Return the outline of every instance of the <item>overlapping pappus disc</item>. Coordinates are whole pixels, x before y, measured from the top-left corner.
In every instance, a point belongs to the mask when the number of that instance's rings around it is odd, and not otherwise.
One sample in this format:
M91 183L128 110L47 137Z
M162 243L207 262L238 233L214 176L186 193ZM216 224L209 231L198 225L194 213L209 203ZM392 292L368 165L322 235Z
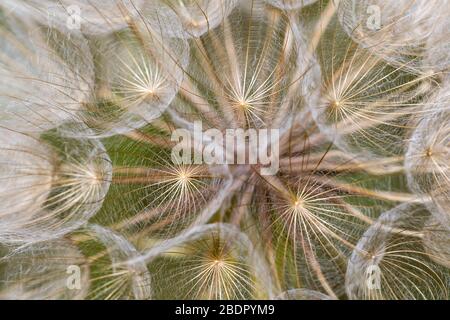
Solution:
M317 0L265 0L267 3L284 10L295 10L300 9L311 4L315 3Z
M228 167L224 165L213 165L180 163L172 159L171 152L176 142L170 140L171 129L165 122L160 121L142 131L135 131L120 139L112 139L106 143L110 155L116 165L114 175L113 183L109 193L111 199L99 214L98 218L109 225L115 230L130 236L137 241L142 237L146 238L151 237L156 240L172 237L195 224L207 222L221 207L229 196L232 189L232 177Z
M187 38L198 37L210 30L218 26L230 13L238 3L238 0L158 0L154 1L147 1L143 7L142 14L146 19L155 29L160 30L163 36L182 38Z
M65 33L74 33L82 31L84 33L96 35L113 31L126 27L128 20L137 15L136 9L145 1L141 0L110 0L106 1L94 0L4 0L0 5L3 6L8 14L12 13L23 19L33 20L41 24L56 28Z
M185 83L182 86L179 97L173 105L185 121L203 120L205 127L212 127L223 131L227 128L272 128L287 129L292 124L294 115L301 110L305 104L312 103L316 97L314 89L318 87L320 76L320 70L312 54L307 50L308 44L300 26L282 12L273 8L267 9L260 1L252 1L250 10L236 9L216 28L211 30L199 39L191 40L192 55Z
M23 213L31 214L41 208L51 191L53 170L52 166L53 152L49 146L42 143L35 137L2 128L0 137L1 143L1 168L2 182L0 186L3 205L2 212L2 217L5 218L10 214L12 219L18 218L11 216ZM35 189L36 192L28 192L27 189L31 190Z
M281 300L331 300L333 299L329 296L320 292L308 289L291 289L277 296L276 299Z
M105 227L99 225L91 224L70 235L71 240L76 242L79 249L86 257L86 267L89 271L90 276L87 280L88 290L85 295L86 299L120 300L127 299L135 299L142 300L152 298L152 291L150 274L144 262L128 262L141 256L133 244L119 234Z
M146 256L152 274L155 293L155 298L163 299L168 297L180 299L252 299L256 298L263 299L272 297L272 289L271 278L264 260L259 254L258 249L254 247L247 236L231 225L218 223L195 227L177 238L162 243L160 247L156 246L148 251L151 256Z
M449 299L449 257L448 102L448 19L444 19L449 0L429 4L422 0L368 1L326 1L306 7L315 0L116 0L105 3L95 0L18 0L4 0L0 5L0 241L0 289L0 298L94 299ZM276 170L265 176L261 159L248 163L247 153L270 154ZM248 130L276 129L277 141L252 141ZM245 137L232 148L221 137L240 131ZM211 163L204 157L211 149L226 162ZM373 31L379 9L381 29ZM14 15L3 14L17 4Z
M0 299L16 300L18 299L29 300L72 300L83 299L86 297L89 287L89 270L87 267L85 258L81 251L72 243L66 239L59 239L50 241L42 242L16 248L10 248L10 252L4 255L0 261Z
M439 221L434 217L430 217L425 226L424 231L424 236L422 240L425 250L432 260L450 269L450 231Z
M425 209L419 205L404 203L382 214L377 221L365 233L354 250L349 262L346 275L346 289L349 299L448 299L448 275L445 269L434 263L424 248L421 241L423 224L428 215Z
M65 234L77 228L86 222L100 208L111 179L111 166L109 158L99 141L61 139L57 134L49 133L44 136L34 136L15 131L15 129L1 128L1 187L2 191L0 196L3 206L0 216L0 239L5 242L30 242L56 238Z
M84 105L78 116L87 126L87 131L81 131L77 125L74 129L69 124L64 130L67 135L85 137L106 137L127 132L144 126L159 117L167 108L176 94L184 76L184 71L189 59L189 45L185 40L162 37L158 30L151 29L149 25L140 20L135 22L130 22L129 28L105 37L97 38L94 43L97 72L98 89L96 93L96 99L90 103Z
M405 167L407 171L408 183L411 190L420 195L423 199L430 197L432 199L426 199L428 207L437 220L442 222L443 226L449 228L450 224L449 204L450 200L450 135L450 113L448 107L450 104L450 98L446 90L443 90L431 99L428 113L419 120L416 128L410 139L408 150L405 157Z
M445 70L449 65L447 40L449 33L449 24L447 14L450 7L450 2L446 1L429 2L425 0L377 1L344 0L340 1L338 14L341 24L350 37L379 56L393 64L404 66L412 71L419 72L426 70L438 71Z
M3 124L25 131L30 131L40 132L54 128L66 121L72 119L86 101L90 100L94 79L94 65L86 39L79 35L73 35L69 37L55 30L50 30L28 22L22 22L12 17L6 17L0 29L2 40L0 44L1 51L0 58L0 120Z
M145 263L128 263L128 259L138 258L139 254L133 245L119 235L106 228L96 225L89 225L63 239L46 241L24 246L18 248L12 247L3 257L0 261L2 276L0 283L0 297L6 299L121 299L149 299L151 295L151 289L150 276Z

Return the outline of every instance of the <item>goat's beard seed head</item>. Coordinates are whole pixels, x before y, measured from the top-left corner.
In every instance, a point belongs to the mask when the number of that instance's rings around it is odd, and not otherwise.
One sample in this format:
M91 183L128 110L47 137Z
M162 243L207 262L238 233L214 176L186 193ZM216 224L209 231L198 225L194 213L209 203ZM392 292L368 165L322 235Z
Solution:
M316 291L308 289L292 289L282 293L275 298L278 300L332 300L332 298L318 291Z
M14 15L1 16L0 67L0 199L3 205L0 211L0 262L0 297L112 299L190 298L197 299L448 299L448 128L448 35L447 1L429 3L425 1L374 1L381 10L382 28L375 32L359 21L367 16L368 1L251 0L203 0L113 1L104 7L100 1L74 1L81 8L81 28L69 31L61 8L69 2L20 0ZM188 163L173 160L173 151L182 144L172 138L179 128L194 136L199 122L203 132L210 129L223 138L229 130L277 130L276 171L266 176L261 158L251 164L246 153L275 155L272 143L251 144L250 138L229 152L236 158L230 163L208 164L202 156L213 136L192 137ZM69 264L81 267L80 290L68 293L62 279ZM55 4L53 25L41 18L43 4ZM12 1L2 1L0 8L11 9ZM218 145L225 155L229 147L224 141Z
M51 167L54 154L51 148L41 143L38 138L6 129L1 129L0 139L1 143L1 169L2 183L0 183L2 204L2 219L18 222L18 214L22 215L24 219L29 219L35 212L41 208L50 193L52 185L52 177L53 173ZM2 225L6 223L2 220Z
M84 140L66 140L57 135L34 136L18 132L12 129L2 129L2 166L1 177L3 181L1 197L4 204L1 216L1 238L4 243L22 243L46 240L56 238L76 229L86 222L100 207L108 189L111 178L111 166L109 158L100 142Z

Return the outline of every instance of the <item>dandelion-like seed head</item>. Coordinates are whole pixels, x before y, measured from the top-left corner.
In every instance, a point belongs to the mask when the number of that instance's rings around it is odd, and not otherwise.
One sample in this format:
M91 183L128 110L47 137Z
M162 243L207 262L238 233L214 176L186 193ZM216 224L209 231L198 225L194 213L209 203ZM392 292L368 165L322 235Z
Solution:
M398 1L252 0L157 0L71 1L3 0L0 9L0 297L66 299L447 299L449 295L448 244L450 219L448 53L448 1L402 0Z

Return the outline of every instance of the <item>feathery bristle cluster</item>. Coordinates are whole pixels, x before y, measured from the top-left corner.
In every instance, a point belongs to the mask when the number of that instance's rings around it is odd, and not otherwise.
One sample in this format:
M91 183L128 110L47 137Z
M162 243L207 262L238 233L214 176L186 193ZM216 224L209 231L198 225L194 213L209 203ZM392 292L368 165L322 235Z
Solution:
M3 0L0 9L0 298L13 299L287 299L310 300L347 299L449 299L450 270L450 86L449 23L450 1L262 0L86 0Z

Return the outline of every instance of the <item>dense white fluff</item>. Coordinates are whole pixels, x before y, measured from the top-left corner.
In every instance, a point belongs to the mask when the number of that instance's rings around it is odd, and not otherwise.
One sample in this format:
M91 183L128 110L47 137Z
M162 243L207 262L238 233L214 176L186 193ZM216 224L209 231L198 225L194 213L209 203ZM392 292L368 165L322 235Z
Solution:
M317 103L320 75L320 68L314 56L308 49L309 43L302 25L281 11L274 10L266 11L263 3L255 1L247 11L242 8L235 9L219 27L204 34L201 40L191 41L192 55L187 73L191 77L182 85L179 99L175 99L172 105L176 112L183 115L185 120L192 122L202 119L206 130L207 126L223 131L227 128L276 128L286 132L293 124L296 114L305 110L304 105Z
M1 178L0 189L0 202L3 204L0 212L0 230L8 228L10 223L13 221L20 224L31 219L34 213L42 208L51 191L52 186L53 166L53 159L56 155L50 147L44 144L36 137L11 130L2 128L0 130L0 174Z

